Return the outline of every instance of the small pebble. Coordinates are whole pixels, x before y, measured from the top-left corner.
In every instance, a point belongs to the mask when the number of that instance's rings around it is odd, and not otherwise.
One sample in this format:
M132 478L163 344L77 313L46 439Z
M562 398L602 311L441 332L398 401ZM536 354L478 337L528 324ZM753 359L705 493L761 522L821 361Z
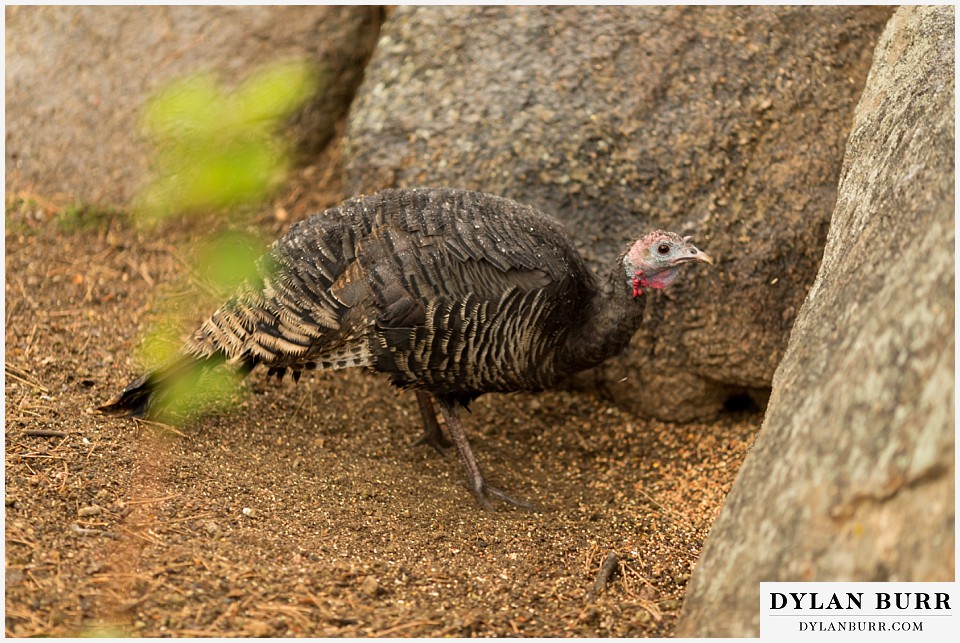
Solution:
M248 507L244 507L242 510L242 514L250 518L255 518L257 515L254 509Z
M267 637L271 635L274 629L267 623L260 621L254 621L245 625L244 629L253 637Z
M375 577L371 576L367 576L361 582L359 588L363 594L371 598L376 596L379 590L379 583Z
M80 508L77 513L79 517L88 517L93 516L99 514L103 509L99 506L94 504Z

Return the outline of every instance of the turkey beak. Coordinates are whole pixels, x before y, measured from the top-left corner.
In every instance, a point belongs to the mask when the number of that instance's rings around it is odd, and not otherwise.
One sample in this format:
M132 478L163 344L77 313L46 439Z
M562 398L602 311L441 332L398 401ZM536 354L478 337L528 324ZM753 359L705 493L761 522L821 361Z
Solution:
M695 261L703 262L714 266L714 259L708 254L700 250L694 246L691 246L691 259Z
M690 237L685 237L684 240L687 244L688 256L688 260L691 261L703 262L714 266L714 259L708 254L699 249L690 242Z

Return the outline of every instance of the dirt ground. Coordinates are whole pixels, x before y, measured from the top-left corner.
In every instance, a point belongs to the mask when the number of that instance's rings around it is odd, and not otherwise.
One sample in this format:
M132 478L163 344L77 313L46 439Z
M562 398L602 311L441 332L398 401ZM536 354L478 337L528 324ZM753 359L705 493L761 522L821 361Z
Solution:
M7 200L5 440L6 634L10 636L542 636L670 636L696 556L761 422L759 414L732 413L709 425L672 425L636 418L587 393L566 391L480 398L463 420L489 482L541 507L536 513L499 504L493 513L482 509L467 490L456 456L408 445L421 431L414 396L391 389L384 379L364 372L306 373L301 383L267 381L264 372L255 371L242 386L237 405L174 428L89 413L140 373L136 352L146 328L161 315L171 296L192 307L195 322L207 312L190 293L184 259L209 224L181 220L153 232L140 231L122 214L79 211L31 194ZM341 201L337 163L330 159L301 172L293 186L249 225L270 239L309 211ZM619 561L608 577L599 573L610 551Z

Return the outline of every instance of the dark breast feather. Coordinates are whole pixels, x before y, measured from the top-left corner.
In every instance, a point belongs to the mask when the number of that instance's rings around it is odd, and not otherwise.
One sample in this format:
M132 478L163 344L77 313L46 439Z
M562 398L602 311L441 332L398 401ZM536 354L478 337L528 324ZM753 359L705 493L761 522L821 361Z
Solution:
M377 308L371 344L376 370L389 374L395 385L420 387L447 394L540 389L556 380L549 349L579 312L579 304L593 277L570 246L558 225L531 208L486 196L452 191L431 202L418 201L419 194L404 193L392 223L374 234L384 241L366 247L359 257L369 274L376 275L378 290L391 293Z

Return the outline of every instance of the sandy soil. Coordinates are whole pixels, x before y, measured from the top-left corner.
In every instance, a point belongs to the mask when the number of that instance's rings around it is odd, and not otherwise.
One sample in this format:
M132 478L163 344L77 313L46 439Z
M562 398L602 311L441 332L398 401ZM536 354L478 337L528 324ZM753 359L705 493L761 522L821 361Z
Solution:
M759 414L730 414L709 425L670 425L637 418L588 393L566 391L480 398L465 420L476 454L491 483L542 508L535 513L499 504L495 512L484 511L466 489L456 456L407 445L421 432L414 396L393 390L381 377L357 371L306 374L299 384L269 380L257 371L242 386L235 405L176 428L93 415L87 410L111 397L140 371L135 352L144 331L178 296L197 321L209 310L196 305L183 258L209 224L179 220L151 233L139 231L120 214L77 212L33 196L8 201L6 227L6 378L5 393L6 633L11 636L98 634L149 636L670 636L701 545L761 421ZM304 170L290 189L249 226L270 239L308 211L340 201L337 167L327 164ZM618 563L600 573L610 551Z

